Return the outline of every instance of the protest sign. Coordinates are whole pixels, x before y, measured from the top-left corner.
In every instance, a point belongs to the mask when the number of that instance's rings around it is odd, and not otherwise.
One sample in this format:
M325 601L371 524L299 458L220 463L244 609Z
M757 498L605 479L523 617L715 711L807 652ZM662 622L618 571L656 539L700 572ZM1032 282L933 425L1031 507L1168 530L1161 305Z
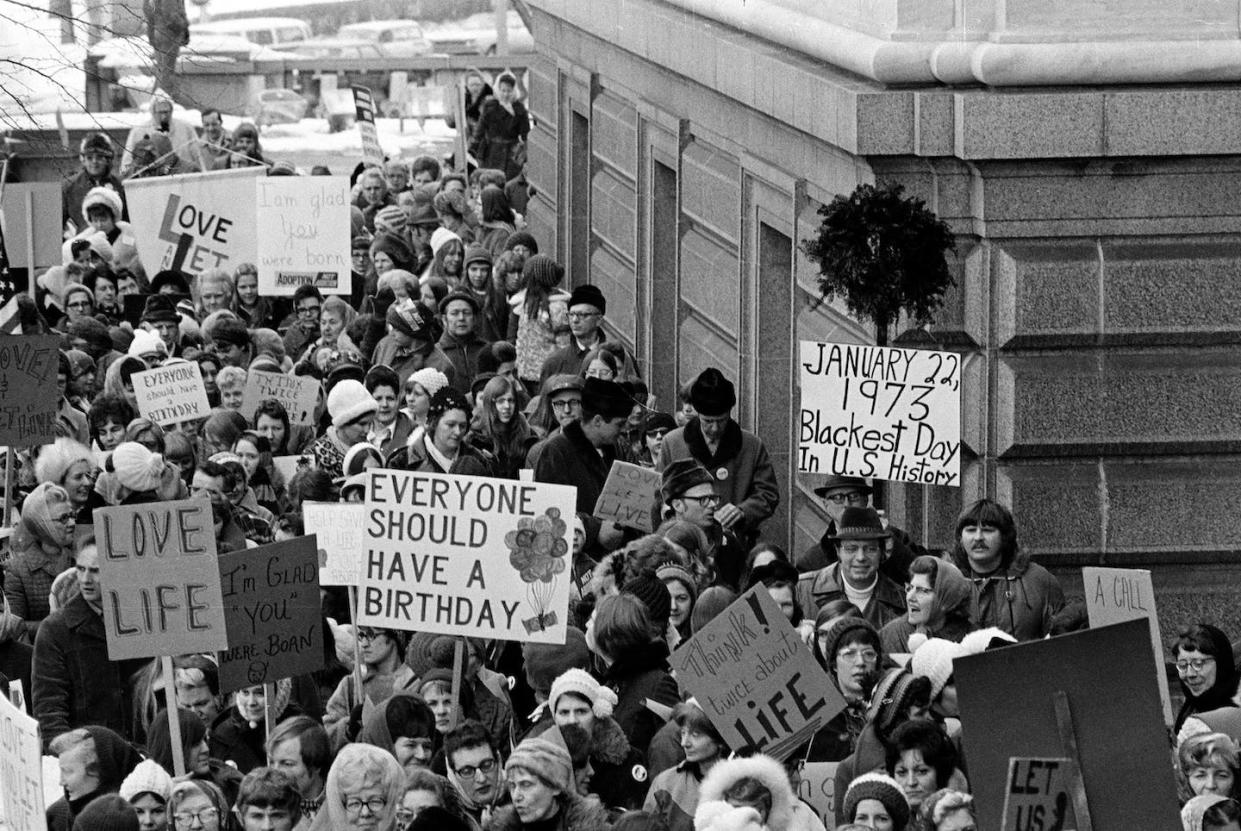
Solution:
M167 269L180 270L195 276L209 269L220 268L232 274L238 264L255 261L257 249L255 213L256 181L266 174L267 167L257 166L233 170L131 179L126 182L126 192L132 224L142 232L137 234L138 251L148 274Z
M766 590L761 584L748 591L676 650L671 659L679 684L698 700L708 718L734 752L749 749L783 760L846 706L846 702Z
M227 647L211 504L205 495L191 499L95 509L94 522L98 535L103 612L109 659L116 660L219 651Z
M662 478L659 472L621 461L614 461L594 509L594 516L648 533L654 531L653 514L657 509L660 496Z
M572 553L572 521L576 500L574 487L467 476L374 469L368 471L364 541L367 549L360 578L359 620L364 625L483 638L561 644L565 643Z
M6 182L1 191L0 215L3 219L3 234L9 267L27 269L30 274L36 269L62 265L62 220L63 210L61 188L58 182ZM68 217L79 232L87 226L86 219L80 215Z
M307 453L298 455L274 456L272 460L274 466L286 484L301 470L315 468L313 455Z
M51 443L55 438L56 415L59 402L57 379L59 363L59 337L44 335L0 336L0 445L26 446Z
M1142 618L1148 622L1155 661L1151 668L1157 680L1166 725L1172 726L1173 714L1165 662L1164 648L1157 614L1151 573L1147 570L1094 567L1083 567L1082 572L1089 623L1094 628Z
M802 766L798 791L798 797L809 805L828 831L835 827L835 777L839 762L807 762Z
M259 371L251 369L248 373L244 392L241 413L251 420L261 401L271 398L277 400L284 406L292 425L313 425L315 421L315 411L321 386L318 380L310 376L296 376L280 373Z
M359 85L352 85L351 89L353 94L356 122L361 139L363 161L365 166L382 166L384 155L378 140L377 129L375 123L375 108L372 93L368 87Z
M1076 827L1067 774L1072 762L1065 758L1010 758L1005 796L1002 831L1040 831L1053 828L1062 831L1074 831Z
M46 827L43 782L43 766L38 722L7 700L4 696L0 696L0 803L3 807L3 826L10 831L44 831Z
M182 361L135 373L132 380L140 415L162 426L209 417L211 413L199 363Z
M313 534L317 539L320 584L326 586L338 585L357 586L362 562L367 552L368 542L364 535L365 505L361 503L329 503L303 502L304 527L307 534Z
M960 486L960 406L961 359L956 353L802 341L800 345L800 383L801 395L798 471L808 473L828 473L924 484Z
M320 609L317 542L313 536L305 536L259 547L221 554L219 558L220 581L229 647L220 653L220 682L222 693L308 673L322 668L324 661L322 625Z
M1163 724L1157 687L1148 667L1152 660L1148 623L1134 621L999 649L957 659L953 665L964 732L964 751L969 758L970 784L979 810L978 827L1000 829L1011 757L1056 758L1077 756L1094 831L1127 831L1134 828L1180 828L1173 765L1151 763L1168 757L1167 731ZM1071 725L1057 712L1058 692L1066 695ZM1067 748L1062 726L1066 727L1077 753Z
M315 286L324 294L349 294L351 290L350 186L348 176L313 176L309 177L274 177L258 180L256 190L256 201L258 289L262 296L291 296L301 284Z

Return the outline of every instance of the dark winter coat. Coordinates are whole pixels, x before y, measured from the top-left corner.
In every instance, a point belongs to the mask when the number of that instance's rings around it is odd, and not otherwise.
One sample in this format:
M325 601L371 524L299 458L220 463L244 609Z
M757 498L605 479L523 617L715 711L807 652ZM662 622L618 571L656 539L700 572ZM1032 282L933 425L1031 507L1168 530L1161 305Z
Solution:
M463 443L456 458L448 470L443 470L437 462L427 453L424 441L420 440L411 445L400 448L388 457L385 467L401 470L494 477L494 468L492 459L486 454Z
M796 592L796 597L803 614L803 619L814 619L822 607L833 600L846 598L843 581L840 572L840 564L837 562L823 569L801 575ZM904 592L900 586L880 572L877 576L877 582L870 601L862 615L878 629L906 614Z
M566 794L562 799L562 808L556 821L545 826L558 831L609 831L611 824L607 810L597 799L583 799L575 794L571 795ZM506 805L497 809L484 827L484 831L519 831L532 827L522 823L513 805Z
M667 647L662 640L639 652L622 656L608 667L600 680L617 694L618 700L612 716L633 747L645 754L653 738L664 722L646 706L646 700L672 707L680 702L678 687L670 672Z
M613 718L595 718L592 730L590 762L594 772L589 789L607 809L625 811L640 809L649 786L649 779L643 753L632 746L621 727ZM546 718L529 731L528 735L535 736L540 735L554 724L550 718Z
M526 107L519 101L512 102L513 112L509 112L493 97L483 103L480 116L471 142L470 151L476 158L480 167L503 170L507 178L513 178L521 172L523 160L517 150L519 142L524 142L531 130Z
M438 342L437 347L448 357L454 368L456 374L452 386L464 395L470 395L472 382L478 373L478 356L489 347L489 343L473 331L463 339L445 332Z
M211 757L233 765L243 774L268 763L265 748L266 736L266 726L262 722L252 728L235 706L230 706L216 717L209 732L209 753ZM301 709L291 704L286 708L276 723L293 716L302 714Z
M64 181L62 185L62 229L65 221L72 221L80 232L87 226L82 213L82 207L85 196L94 187L108 187L117 192L121 199L122 207L122 216L116 219L129 222L127 199L122 181L110 172L99 179L91 179L84 170L79 170L76 175Z
M667 831L694 831L694 814L699 801L702 777L697 763L683 761L676 766L659 774L652 783L642 810L657 814L662 818Z
M576 510L584 525L586 536L585 548L589 550L597 547L601 521L593 516L594 509L614 460L618 458L617 449L611 446L603 448L601 455L586 437L579 422L572 422L539 445L539 451L533 463L533 477L536 482L568 485L576 488Z
M1019 551L1010 562L989 576L977 576L972 571L967 554L958 545L953 554L954 562L965 576L971 579L977 615L976 622L978 628L996 627L1022 641L1042 639L1049 633L1052 617L1061 610L1065 603L1064 593L1057 579L1043 567L1031 561L1027 553Z
M927 549L915 543L907 533L889 524L888 530L892 535L889 551L880 566L880 572L888 577L900 586L909 580L909 566L916 557L924 555L936 556L936 552ZM836 533L835 522L830 520L819 542L806 548L796 559L795 564L798 570L803 573L823 568L838 561L838 543L831 539Z

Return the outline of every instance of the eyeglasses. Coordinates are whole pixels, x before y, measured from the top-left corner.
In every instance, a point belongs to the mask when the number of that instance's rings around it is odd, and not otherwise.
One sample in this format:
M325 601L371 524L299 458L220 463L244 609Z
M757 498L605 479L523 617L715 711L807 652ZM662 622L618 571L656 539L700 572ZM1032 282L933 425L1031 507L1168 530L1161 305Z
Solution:
M581 399L569 399L567 400L552 401L551 404L553 410L568 410L576 408L580 408L582 404Z
M580 320L600 316L601 313L593 312L588 313L578 312L569 312L568 316L572 320Z
M655 430L647 431L645 435L649 438L662 438L668 434L671 431L667 429L657 429Z
M455 769L458 776L464 779L474 778L477 773L489 774L496 767L496 762L494 758L490 758L482 761L476 766L463 766Z
M398 809L395 815L399 824L406 825L412 822L419 812L403 809Z
M832 493L825 496L824 500L836 504L848 504L852 506L864 506L867 501L866 495L858 492L846 492L844 493Z
M931 597L934 593L934 588L919 586L912 583L905 583L905 590L907 594L912 592L919 597Z
M364 641L370 642L373 641L382 635L384 633L371 630L359 630L356 634L356 638L359 642Z
M321 308L318 304L313 306L298 307L296 313L300 316L318 316L320 312Z
M720 495L715 494L710 494L702 496L695 496L683 495L678 498L690 501L694 501L700 505L713 504L718 505L721 501Z
M77 301L67 304L68 309L87 309L91 307L89 301L82 300L84 301Z
M53 521L67 525L76 523L76 514L71 512L63 516L53 518Z
M877 661L878 655L876 651L869 648L860 650L856 648L848 648L839 651L836 656L850 662L854 662L861 661L865 663L873 663Z
M386 798L382 797L373 797L366 800L355 798L348 799L344 804L345 809L348 814L359 814L364 806L373 814L377 814L385 808L388 803Z
M200 825L205 825L209 822L216 820L220 814L217 808L204 808L195 813L185 812L179 812L174 815L174 822L179 827L190 827L196 819Z
M1213 656L1200 659L1196 659L1178 660L1175 665L1178 672L1183 674L1191 669L1195 672L1201 672L1209 662L1213 662L1216 660Z

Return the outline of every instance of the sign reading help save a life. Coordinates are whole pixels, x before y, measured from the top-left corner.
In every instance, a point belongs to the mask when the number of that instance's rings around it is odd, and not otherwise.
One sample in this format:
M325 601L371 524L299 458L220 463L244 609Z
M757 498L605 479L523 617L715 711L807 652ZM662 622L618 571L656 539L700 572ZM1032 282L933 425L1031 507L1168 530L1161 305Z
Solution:
M847 706L845 701L761 583L747 592L677 649L671 660L679 683L694 696L727 744L735 750L750 749L782 760L812 738L813 734Z
M140 414L161 426L205 418L212 414L199 364L182 361L133 374L132 383Z
M657 507L661 490L662 478L659 472L621 461L614 461L594 509L594 516L648 533L654 531L653 514Z
M800 345L800 375L801 397L798 470L804 473L827 473L933 485L960 486L960 395L961 361L956 353L802 341Z
M0 696L0 804L3 808L0 826L12 831L45 831L46 825L42 776L42 761L38 722L10 702L5 696Z
M59 338L45 335L0 336L0 445L24 446L51 443L55 438L56 417L59 401L57 385Z
M350 181L344 176L270 177L258 181L256 191L258 292L265 296L291 296L301 285L313 285L325 294L347 294L351 292Z
M324 586L357 586L362 562L367 552L367 541L364 534L364 523L366 515L366 505L359 503L330 503L304 502L302 507L305 531L317 539L320 574L320 584Z
M572 522L576 500L574 487L469 476L373 469L367 473L364 531L365 554L360 578L359 621L362 625L444 634L555 644L565 643L572 562Z
M319 381L310 376L296 376L279 373L252 370L248 371L241 412L251 419L261 402L266 399L275 399L283 405L292 425L310 425L315 423L315 411L321 386Z
M220 578L229 648L220 653L220 689L225 692L317 671L324 665L322 624L320 610L317 544L313 536L304 536L255 548L226 553L219 556Z

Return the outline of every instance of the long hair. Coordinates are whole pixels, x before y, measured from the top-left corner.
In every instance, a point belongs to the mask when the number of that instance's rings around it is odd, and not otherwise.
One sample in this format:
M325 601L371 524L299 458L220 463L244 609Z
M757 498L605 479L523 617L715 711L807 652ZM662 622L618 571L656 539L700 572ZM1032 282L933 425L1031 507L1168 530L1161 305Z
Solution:
M502 459L512 459L525 456L527 442L535 435L522 412L527 402L524 387L514 379L503 376L496 376L488 381L481 393L477 410L477 428L479 433L491 440L493 452ZM514 414L507 425L500 421L494 401L510 393L514 398Z
M994 500L984 498L976 501L964 509L958 518L955 531L955 546L954 557L958 563L969 564L968 554L961 544L961 532L965 527L973 525L996 527L1001 533L1001 559L1000 570L1007 569L1019 551L1015 521L1009 509Z

